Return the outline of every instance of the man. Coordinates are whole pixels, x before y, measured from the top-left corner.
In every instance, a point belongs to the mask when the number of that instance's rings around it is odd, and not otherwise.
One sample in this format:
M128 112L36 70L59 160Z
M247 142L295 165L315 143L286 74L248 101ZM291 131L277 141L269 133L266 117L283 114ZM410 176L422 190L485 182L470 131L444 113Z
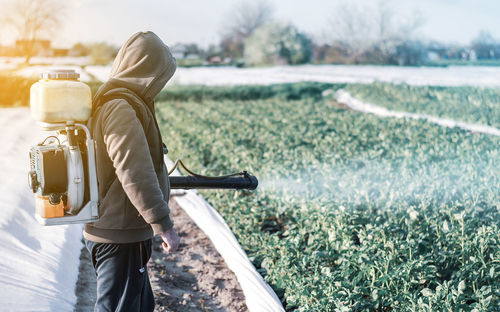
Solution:
M130 37L119 51L114 61L109 79L98 91L95 97L90 129L96 143L96 159L99 188L100 218L97 222L85 225L84 236L86 246L90 253L97 277L97 296L95 311L154 311L154 299L146 265L150 257L152 236L161 235L165 252L172 252L176 250L179 240L169 216L168 202L170 189L166 168L163 159L163 144L154 111L154 98L162 89L175 72L176 64L167 46L153 32L139 32Z

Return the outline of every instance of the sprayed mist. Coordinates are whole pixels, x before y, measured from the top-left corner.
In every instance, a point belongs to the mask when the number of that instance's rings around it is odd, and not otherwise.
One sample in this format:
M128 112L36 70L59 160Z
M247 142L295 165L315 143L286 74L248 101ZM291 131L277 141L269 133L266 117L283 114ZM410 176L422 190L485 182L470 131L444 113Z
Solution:
M404 202L408 204L427 203L440 203L458 200L462 201L467 200L478 201L485 200L484 196L491 196L491 185L498 185L498 157L479 162L471 163L454 162L449 160L421 163L415 160L402 162L382 160L353 160L341 165L332 165L324 164L286 176L270 177L262 177L259 188L262 192L277 193L284 198L301 198L309 200L334 200L341 203L361 204L368 203L388 207L398 203Z

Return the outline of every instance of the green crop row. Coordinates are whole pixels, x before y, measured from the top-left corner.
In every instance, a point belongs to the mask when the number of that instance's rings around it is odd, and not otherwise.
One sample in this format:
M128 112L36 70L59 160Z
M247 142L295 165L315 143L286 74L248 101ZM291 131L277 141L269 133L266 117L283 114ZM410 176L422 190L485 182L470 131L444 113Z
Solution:
M383 119L350 111L315 97L287 100L275 97L261 100L237 100L169 101L158 103L157 112L161 129L172 158L182 158L189 167L201 173L214 175L247 169L259 178L259 189L254 192L207 191L202 194L220 211L257 268L278 294L288 311L383 311L392 310L415 311L498 311L500 307L500 162L499 138L435 126L422 121Z
M465 122L481 124L500 128L500 89L467 87L410 86L403 84L373 83L375 84L365 85L358 84L348 85L346 88L354 97L378 105L386 107L393 110L424 114L440 117L449 118Z
M214 100L218 101L223 100L252 100L278 98L285 100L295 100L308 98L321 99L323 91L332 88L333 84L313 82L305 82L292 84L292 83L263 86L253 85L229 86L219 86L211 87L200 85L179 86L179 85L168 87L159 94L156 99L158 101L198 101ZM345 84L338 84L337 87L345 86Z

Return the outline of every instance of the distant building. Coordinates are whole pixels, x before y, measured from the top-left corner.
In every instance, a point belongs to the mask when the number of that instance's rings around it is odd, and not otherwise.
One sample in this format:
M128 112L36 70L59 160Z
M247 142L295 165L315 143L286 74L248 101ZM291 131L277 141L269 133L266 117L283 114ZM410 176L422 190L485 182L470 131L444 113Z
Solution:
M32 47L33 55L44 56L51 56L53 55L53 51L51 47L51 41L49 40L16 40L15 46L15 50L16 50L18 55L24 55L26 50L28 47Z
M431 61L439 61L441 57L437 52L433 51L428 51L427 56L428 60Z
M448 47L440 43L436 42L431 42L427 47L427 54L428 60L433 61L437 61L441 60L446 59L448 58L447 51L448 51Z
M178 60L196 60L200 59L200 57L198 49L196 45L175 44L174 46L170 48L170 50L173 56Z
M209 59L209 63L212 64L221 64L222 62L222 60L220 56L213 56Z
M474 49L471 49L469 52L469 60L472 61L477 61L477 55Z
M68 56L69 54L69 49L55 48L53 49L52 50L53 53L52 53L54 57L61 57Z
M12 47L4 46L0 46L0 56L10 56L14 55Z
M188 54L188 50L186 46L182 44L177 44L170 48L170 50L173 56L177 59L182 59L186 58L187 54Z

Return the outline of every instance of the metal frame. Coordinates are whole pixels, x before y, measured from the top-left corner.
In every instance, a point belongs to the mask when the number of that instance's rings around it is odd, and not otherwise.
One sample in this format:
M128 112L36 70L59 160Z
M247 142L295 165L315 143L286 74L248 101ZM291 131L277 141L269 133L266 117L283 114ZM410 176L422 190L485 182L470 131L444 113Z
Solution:
M75 123L71 120L66 123L39 123L41 128L48 131L64 130L67 125L72 125L85 131L87 144L88 159L87 163L90 197L89 201L84 206L77 215L71 215L54 218L44 218L35 213L35 215L38 222L43 225L55 225L70 224L96 222L99 218L98 201L98 188L95 159L95 145L94 141L91 137L90 132L86 125L79 123Z

